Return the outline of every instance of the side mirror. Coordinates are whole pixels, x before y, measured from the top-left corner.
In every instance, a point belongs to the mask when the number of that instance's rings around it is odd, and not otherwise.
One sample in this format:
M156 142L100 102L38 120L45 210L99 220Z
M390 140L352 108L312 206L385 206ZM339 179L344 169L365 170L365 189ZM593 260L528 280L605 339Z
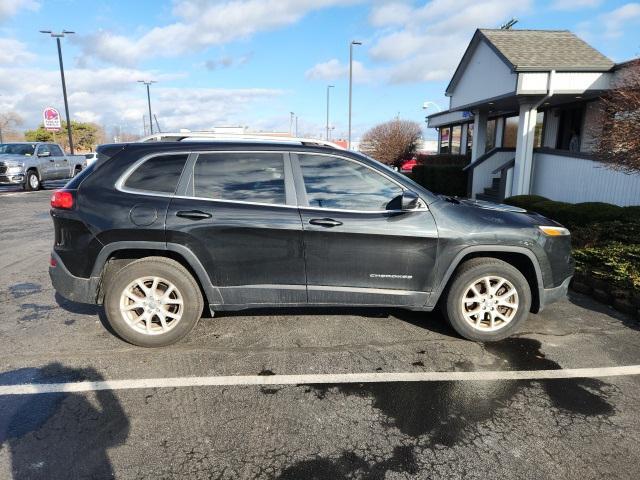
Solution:
M409 190L405 190L402 195L401 208L403 210L414 210L419 207L420 198L416 192Z
M50 152L48 151L43 151L45 152L40 152L36 155L39 157L48 157L50 156Z

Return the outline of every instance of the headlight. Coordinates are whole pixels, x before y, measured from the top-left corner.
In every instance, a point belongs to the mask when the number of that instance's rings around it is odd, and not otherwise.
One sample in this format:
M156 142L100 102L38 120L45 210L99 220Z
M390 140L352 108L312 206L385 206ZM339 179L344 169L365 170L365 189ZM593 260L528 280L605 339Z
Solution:
M545 234L549 236L565 236L570 235L570 234L569 230L563 227L551 226L539 226L538 228Z

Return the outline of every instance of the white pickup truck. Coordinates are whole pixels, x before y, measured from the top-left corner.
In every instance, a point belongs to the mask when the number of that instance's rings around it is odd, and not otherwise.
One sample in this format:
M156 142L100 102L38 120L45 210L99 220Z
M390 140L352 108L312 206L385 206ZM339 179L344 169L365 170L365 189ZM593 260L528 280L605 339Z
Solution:
M41 142L17 142L0 144L0 185L22 185L25 190L39 190L45 181L71 178L81 171L86 165L86 158L82 155L66 155L58 144Z

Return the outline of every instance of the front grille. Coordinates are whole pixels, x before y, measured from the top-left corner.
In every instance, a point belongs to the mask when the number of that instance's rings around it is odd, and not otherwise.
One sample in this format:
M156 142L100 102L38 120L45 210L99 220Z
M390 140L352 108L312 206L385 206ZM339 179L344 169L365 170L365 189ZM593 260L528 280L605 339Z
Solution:
M7 170L7 165L1 162L0 163L0 175L2 175L6 174Z

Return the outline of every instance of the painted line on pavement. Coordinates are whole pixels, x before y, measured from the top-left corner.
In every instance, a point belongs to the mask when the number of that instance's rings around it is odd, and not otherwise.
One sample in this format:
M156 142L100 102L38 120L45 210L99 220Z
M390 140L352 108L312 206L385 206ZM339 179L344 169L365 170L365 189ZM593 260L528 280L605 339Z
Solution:
M412 372L327 374L227 376L186 377L112 380L91 382L47 383L4 385L0 386L0 395L26 395L52 393L87 392L101 390L116 390L184 387L274 385L358 383L406 382L480 381L556 380L561 379L640 375L640 365L625 366L550 370L451 372Z

